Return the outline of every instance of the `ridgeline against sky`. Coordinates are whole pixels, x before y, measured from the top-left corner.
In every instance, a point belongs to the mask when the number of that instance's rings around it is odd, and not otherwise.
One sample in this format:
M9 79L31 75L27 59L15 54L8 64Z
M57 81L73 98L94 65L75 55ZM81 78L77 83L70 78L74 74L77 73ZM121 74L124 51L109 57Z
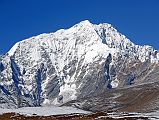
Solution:
M53 32L59 29L64 28L68 28L73 25L83 20L87 19L96 24L101 23L110 23L116 28L123 34L127 36L130 40L137 44L143 45L146 44L153 46L155 49L159 49L159 12L159 0L120 0L122 1L116 0L59 0L27 0L23 1L19 0L0 0L0 54L4 54L17 42L24 39L43 33Z

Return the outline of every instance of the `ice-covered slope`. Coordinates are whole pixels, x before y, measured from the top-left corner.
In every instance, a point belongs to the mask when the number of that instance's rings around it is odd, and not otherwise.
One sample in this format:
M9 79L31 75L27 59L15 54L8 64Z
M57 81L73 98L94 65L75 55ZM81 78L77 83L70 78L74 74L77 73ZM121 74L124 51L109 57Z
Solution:
M147 78L151 75L154 81L158 80L154 72L159 60L159 52L150 46L140 46L133 43L109 24L103 24L95 25L86 20L85 20L66 30L62 29L54 33L42 34L19 42L14 45L8 53L1 57L0 68L0 94L7 97L0 97L1 100L7 102L1 102L0 100L2 106L9 103L9 105L13 106L13 104L18 107L25 106L38 106L44 104L62 104L73 99L82 98L95 93L98 93L104 90L119 87L123 87L127 85L137 84L141 84L145 82L153 82Z
M32 115L43 116L59 115L74 114L90 114L91 112L86 111L72 107L63 107L51 106L48 106L44 107L26 107L15 109L6 109L0 108L0 115L4 113L18 113L23 115L32 116Z

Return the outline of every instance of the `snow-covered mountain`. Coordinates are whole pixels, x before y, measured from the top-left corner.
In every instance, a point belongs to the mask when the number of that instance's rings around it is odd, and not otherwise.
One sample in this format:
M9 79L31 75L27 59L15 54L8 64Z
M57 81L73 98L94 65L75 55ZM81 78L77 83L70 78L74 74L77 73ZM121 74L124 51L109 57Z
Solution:
M9 108L13 107L30 106L37 106L50 104L55 105L60 105L69 101L99 93L106 90L126 87L136 85L152 82L159 81L158 77L159 75L158 69L159 67L159 51L155 50L150 46L146 45L144 46L136 45L110 25L106 23L97 25L91 23L87 20L85 20L68 29L61 29L54 33L46 33L26 39L17 43L4 55L0 59L0 106Z

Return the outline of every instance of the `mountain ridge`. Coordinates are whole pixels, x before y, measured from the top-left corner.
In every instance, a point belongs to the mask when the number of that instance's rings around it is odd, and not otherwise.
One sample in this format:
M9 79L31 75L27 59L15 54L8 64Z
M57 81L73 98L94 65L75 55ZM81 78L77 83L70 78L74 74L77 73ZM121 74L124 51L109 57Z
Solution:
M125 36L120 33L114 28L113 28L111 24L105 23L97 25L95 23L94 25L87 20L85 20L81 22L80 23L75 25L69 29L62 29L55 31L57 32L51 33L45 33L35 36L29 38L18 42L6 53L11 54L10 56L12 56L11 52L12 53L13 50L15 53L15 49L19 46L17 45L22 42L29 41L31 39L36 39L51 35L56 35L57 33L57 36L63 33L65 30L68 31L72 32L73 31L72 29L77 27L78 26L82 27L83 26L84 26L86 30L86 27L88 27L87 30L89 27L93 28L102 40L104 39L102 35L102 33L97 33L99 32L98 29L101 28L99 29L104 29L104 27L107 28L111 28L112 30L113 31L118 32L122 37L125 41L124 42L127 42L125 43L130 44L135 45L135 44L128 39L125 37L127 36ZM146 45L142 46L140 45L136 45L136 47L139 47L140 50L140 47L145 47L146 50L151 49L157 52L159 51L157 50L155 50L152 46ZM111 43L107 43L109 46L110 47L112 48L111 44L114 44L109 41ZM119 42L123 42L123 41L119 41ZM117 47L115 46L114 46L112 47ZM122 48L121 48L119 49L124 49ZM98 26L99 28L96 27Z

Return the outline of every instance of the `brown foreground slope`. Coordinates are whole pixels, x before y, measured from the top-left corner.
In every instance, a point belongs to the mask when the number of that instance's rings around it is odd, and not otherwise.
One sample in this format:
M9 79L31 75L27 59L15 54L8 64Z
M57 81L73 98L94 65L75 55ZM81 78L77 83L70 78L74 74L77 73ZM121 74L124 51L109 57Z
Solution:
M119 118L117 119L106 116L108 115L104 113L97 113L86 115L81 115L83 114L79 115L75 114L69 115L62 115L46 116L34 116L36 115L30 116L26 116L18 114L12 113L5 113L7 114L0 115L0 120L135 120L139 119L142 120L148 120L148 118L144 117L136 117L132 118L132 117Z

